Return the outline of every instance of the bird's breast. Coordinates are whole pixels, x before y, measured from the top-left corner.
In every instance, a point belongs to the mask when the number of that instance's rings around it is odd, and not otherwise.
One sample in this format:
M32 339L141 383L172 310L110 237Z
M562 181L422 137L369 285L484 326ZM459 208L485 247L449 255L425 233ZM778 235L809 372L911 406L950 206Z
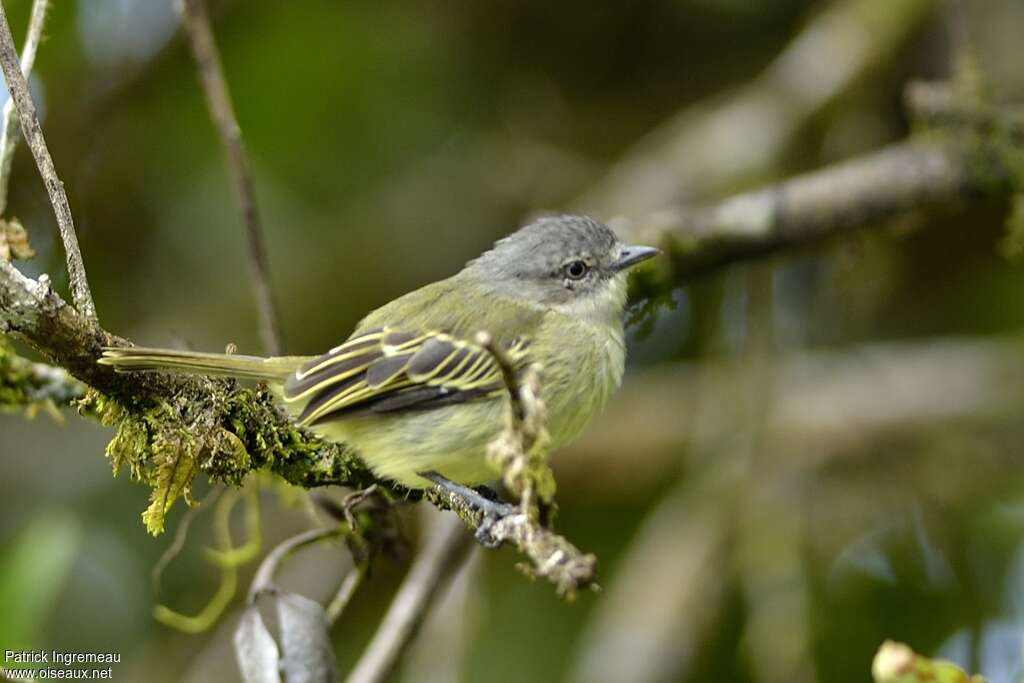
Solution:
M536 361L542 364L542 397L547 407L546 426L551 435L553 448L570 441L580 434L593 418L602 411L611 395L621 383L625 362L625 346L621 325L599 325L573 320L563 320L556 324L543 326L536 346L538 350ZM558 328L559 333L551 333L548 328Z

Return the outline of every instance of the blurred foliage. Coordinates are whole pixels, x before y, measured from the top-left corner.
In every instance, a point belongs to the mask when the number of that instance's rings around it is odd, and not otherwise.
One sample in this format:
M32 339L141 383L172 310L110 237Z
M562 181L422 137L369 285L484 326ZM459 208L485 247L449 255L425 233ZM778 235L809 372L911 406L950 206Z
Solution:
M910 648L903 644L886 641L876 655L872 669L876 683L986 683L982 676L970 676L951 663L939 660L933 661L915 654Z
M1008 219L1020 235L1021 202L970 204L933 216L913 216L846 241L705 277L637 311L642 323L630 337L632 374L606 420L629 414L632 422L595 425L596 435L554 457L561 532L599 557L604 591L567 604L512 570L512 551L487 552L471 569L458 607L427 629L401 681L445 680L444 670L469 681L579 680L591 644L617 636L657 681L864 681L880 642L892 637L1001 683L1020 676L1024 569L1024 481L1020 469L1020 403L987 400L1019 376L996 365L977 394L938 382L946 410L888 420L902 385L847 386L824 371L798 434L780 433L775 408L797 388L782 371L785 358L830 350L849 360L883 364L861 345L900 339L927 351L940 337L989 342L1024 329L1024 275L999 254ZM249 150L291 352L313 353L336 344L366 311L428 281L448 275L533 211L564 208L644 133L687 106L706 102L753 78L825 6L825 1L646 0L630 3L331 1L214 3L215 28ZM32 82L52 153L70 197L101 318L109 329L144 344L258 350L242 232L217 142L170 2L80 1L53 4ZM237 681L230 640L240 603L209 633L188 637L156 623L146 575L171 539L152 540L137 522L147 491L112 479L101 454L110 432L73 417L63 428L0 414L0 649L24 642L45 648L122 653L115 679L150 681ZM988 98L995 105L1024 101L1020 38L1024 6L1019 0L949 3L887 61L805 125L770 174L781 178L903 137L910 125L900 103L907 79L949 76L953 70L948 5L960 4ZM66 286L62 254L46 195L27 153L18 150L9 208L28 228L37 257L18 266ZM221 533L200 506L186 547L161 582L160 601L186 614L199 613L220 581L202 555ZM364 647L406 565L382 557L334 630L339 669L345 672ZM285 567L279 582L316 600L328 600L348 559L338 549L316 547ZM308 509L264 496L264 548L308 527ZM599 630L607 604L663 605L668 640L653 637L654 612ZM641 571L634 551L645 530L667 528L654 542L665 560ZM628 401L678 370L686 380L631 413ZM5 2L17 35L28 19L28 0ZM402 506L403 530L416 536L415 506ZM970 416L952 409L970 399L985 407ZM253 567L237 567L238 586L249 584ZM185 511L172 508L164 523L173 530ZM651 523L658 509L675 514L662 527ZM828 422L832 405L857 407ZM701 534L724 529L715 544Z
M4 607L3 618L0 622L0 642L7 644L4 649L21 650L44 647L43 627L46 616L56 605L61 590L73 565L75 553L83 540L80 526L73 516L63 509L41 510L11 542L0 561L0 602Z

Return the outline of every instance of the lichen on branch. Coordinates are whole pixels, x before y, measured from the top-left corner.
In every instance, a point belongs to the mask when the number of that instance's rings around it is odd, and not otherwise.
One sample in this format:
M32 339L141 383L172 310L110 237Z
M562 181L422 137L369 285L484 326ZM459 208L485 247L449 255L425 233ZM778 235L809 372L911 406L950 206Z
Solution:
M150 504L142 517L148 531L154 535L163 532L166 513L179 497L191 504L192 479L202 472L212 481L237 486L249 472L266 468L280 475L288 481L306 488L325 484L367 485L374 480L353 452L339 445L325 444L291 426L275 409L268 390L243 388L233 381L202 378L181 382L176 393L141 401L122 401L91 389L77 404L79 412L117 430L106 451L115 475L126 468L133 479L147 483L152 489Z
M4 337L0 337L0 409L24 410L30 417L40 412L46 412L59 417L57 409L82 396L84 392L84 386L69 376L67 372L61 368L41 363L36 363L19 356L11 345Z

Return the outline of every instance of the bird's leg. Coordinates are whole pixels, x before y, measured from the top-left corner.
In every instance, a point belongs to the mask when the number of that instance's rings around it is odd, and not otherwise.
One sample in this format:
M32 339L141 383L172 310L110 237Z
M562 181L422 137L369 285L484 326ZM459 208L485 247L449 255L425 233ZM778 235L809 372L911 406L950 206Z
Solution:
M373 484L365 488L349 493L342 499L342 507L346 521L353 532L357 531L357 521L355 517L355 508L378 491L378 484Z
M353 532L358 531L358 522L355 516L355 508L378 492L378 484L373 484L364 489L354 491L348 494L339 502L321 492L313 492L312 499L322 510L338 521L345 521Z
M518 507L497 500L493 500L486 495L469 487L456 483L433 471L417 473L422 477L432 482L440 489L462 500L468 505L481 512L481 519L475 533L476 540L485 547L492 548L499 546L501 541L493 537L491 531L496 521L519 512ZM493 491L488 492L493 495Z

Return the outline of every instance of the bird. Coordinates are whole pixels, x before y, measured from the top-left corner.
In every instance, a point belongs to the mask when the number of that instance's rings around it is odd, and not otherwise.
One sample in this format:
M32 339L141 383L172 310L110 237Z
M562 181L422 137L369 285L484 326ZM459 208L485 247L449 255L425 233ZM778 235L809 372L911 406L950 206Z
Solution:
M140 347L106 348L98 362L121 372L157 371L225 376L266 382L276 393L290 420L327 441L348 443L376 476L413 490L435 485L434 475L464 487L494 481L500 474L486 456L487 445L500 435L507 424L510 401L506 381L493 353L482 343L481 331L501 347L518 373L533 364L539 368L550 449L556 449L578 436L620 385L625 366L624 313L627 301L627 273L632 267L660 253L655 247L625 245L608 226L586 215L557 215L538 218L503 238L453 276L426 285L390 301L365 316L346 340L320 356L265 357Z

